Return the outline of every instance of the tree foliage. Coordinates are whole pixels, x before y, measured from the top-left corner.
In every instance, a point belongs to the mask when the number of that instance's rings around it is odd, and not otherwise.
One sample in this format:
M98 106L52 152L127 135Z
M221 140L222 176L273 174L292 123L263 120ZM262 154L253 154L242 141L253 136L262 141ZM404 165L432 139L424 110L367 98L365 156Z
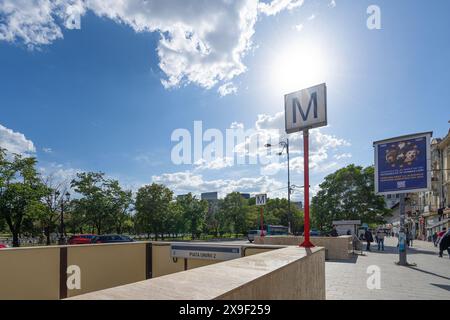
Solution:
M332 226L332 220L360 220L366 223L376 223L380 224L384 222L384 218L390 214L390 210L385 208L385 203L383 197L375 195L374 190L374 166L365 168L353 165L349 165L326 177L324 182L320 186L320 190L312 200L312 216L314 225L321 230L329 230Z
M153 183L152 185L148 185L141 188L137 192L135 208L136 208L136 223L137 221L139 231L146 233L150 238L150 234L154 234L156 239L158 239L158 234L164 237L165 229L167 225L166 219L170 216L168 213L171 208L170 204L173 199L173 192L168 188L163 185Z
M41 200L46 191L45 186L41 183L35 167L37 162L35 158L31 157L23 157L17 154L13 155L11 160L7 157L6 150L0 148L0 217L4 219L13 237L13 247L19 247L19 236L21 232L24 220L27 218L30 212L29 207Z

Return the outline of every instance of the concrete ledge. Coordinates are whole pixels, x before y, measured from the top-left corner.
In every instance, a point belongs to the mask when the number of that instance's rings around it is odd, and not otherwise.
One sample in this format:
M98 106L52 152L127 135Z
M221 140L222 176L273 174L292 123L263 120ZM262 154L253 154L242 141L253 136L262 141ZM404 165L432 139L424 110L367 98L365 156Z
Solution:
M326 260L347 260L351 259L353 250L352 240L352 236L343 236L339 237L310 237L311 241L314 245L326 248ZM290 236L267 236L265 237L255 237L254 243L262 245L289 245L287 246L298 245L304 241L304 237Z
M76 300L211 300L215 299L236 300L266 300L288 299L292 300L325 299L325 252L323 248L306 249L295 247L289 247L281 249L223 262L195 269L118 287L85 294L69 299Z

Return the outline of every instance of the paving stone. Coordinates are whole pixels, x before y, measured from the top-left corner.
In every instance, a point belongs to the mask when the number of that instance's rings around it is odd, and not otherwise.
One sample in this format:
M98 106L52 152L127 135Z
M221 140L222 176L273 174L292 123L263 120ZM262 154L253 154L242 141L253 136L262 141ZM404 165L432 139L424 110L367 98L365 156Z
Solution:
M377 299L385 299L416 300L421 299L430 300L439 299L450 300L450 259L446 253L443 258L438 258L438 250L431 243L420 241L414 241L413 247L408 249L408 262L418 264L414 267L402 267L395 264L398 260L397 239L393 238L386 238L385 251L377 251L374 245L371 252L364 251L364 256L358 256L354 263L338 262L326 262L326 277L327 299L345 300L364 299L370 300ZM367 280L371 275L367 273L368 266L376 266L380 267L381 289L371 290L367 288Z

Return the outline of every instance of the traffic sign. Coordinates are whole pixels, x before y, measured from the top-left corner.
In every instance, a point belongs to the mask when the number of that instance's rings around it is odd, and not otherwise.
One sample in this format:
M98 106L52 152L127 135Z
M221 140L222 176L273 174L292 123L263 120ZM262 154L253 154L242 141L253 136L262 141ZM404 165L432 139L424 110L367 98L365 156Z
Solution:
M316 86L285 95L285 118L286 132L289 134L302 131L313 128L321 127L327 125L327 89L326 84L321 84Z
M267 194L259 194L257 195L256 196L256 206L262 206L266 205L267 199Z

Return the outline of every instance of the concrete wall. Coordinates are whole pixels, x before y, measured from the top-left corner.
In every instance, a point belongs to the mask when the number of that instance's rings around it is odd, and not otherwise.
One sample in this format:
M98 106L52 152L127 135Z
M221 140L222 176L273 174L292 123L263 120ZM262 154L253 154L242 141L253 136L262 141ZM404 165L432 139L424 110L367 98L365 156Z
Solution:
M352 240L352 236L342 236L340 237L311 237L310 239L313 244L319 247L324 247L326 251L326 260L346 260L351 259L353 250ZM286 236L268 236L264 237L255 237L254 243L262 245L299 245L304 241L304 237Z
M154 278L182 271L184 271L184 259L179 259L174 261L171 257L170 252L170 243L156 243L156 242L152 244L152 262L153 278Z
M323 248L306 249L293 246L271 251L211 265L140 282L78 296L71 299L82 300L154 300L163 299L186 300L277 300L306 300L312 299L321 300L325 299L325 253Z
M22 249L4 249L0 250L0 300L29 299L40 299L44 300L59 299L59 272L60 250L56 247L50 247L46 248Z
M172 259L170 255L170 242L135 242L134 243L41 247L0 249L0 300L11 299L57 299L74 296L90 292L159 277L183 271L197 268L221 262L217 261L190 259ZM73 265L80 267L81 275L81 289L67 289L66 285L67 275L64 270ZM244 251L246 256L281 248L274 246L255 246L249 245Z
M93 245L68 247L67 266L76 265L80 267L81 271L81 290L68 290L68 297L130 283L141 281L146 279L145 243L135 243L127 244L111 244Z

